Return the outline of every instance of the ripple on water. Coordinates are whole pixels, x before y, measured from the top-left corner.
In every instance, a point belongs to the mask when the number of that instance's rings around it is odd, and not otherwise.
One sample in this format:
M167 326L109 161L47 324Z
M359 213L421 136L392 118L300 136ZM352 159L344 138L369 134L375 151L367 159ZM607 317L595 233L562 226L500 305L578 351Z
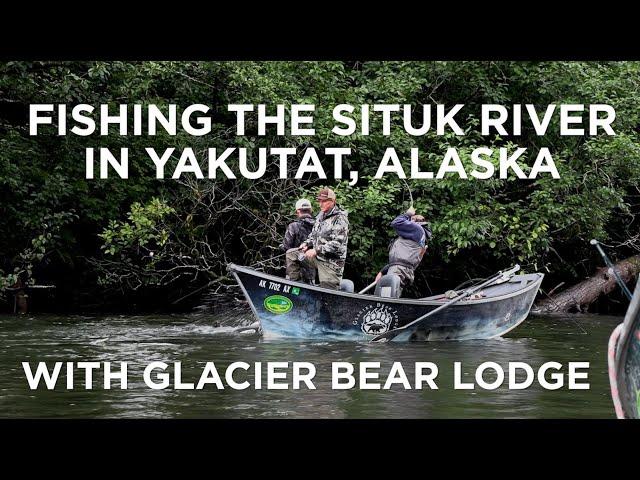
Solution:
M505 338L485 341L439 342L420 344L345 342L316 339L306 341L281 338L264 338L252 331L236 332L236 328L250 326L254 320L249 316L211 316L199 315L144 315L0 317L0 417L144 417L159 418L182 417L264 417L347 418L433 418L512 417L543 418L580 416L613 419L606 369L606 345L610 332L622 319L614 317L581 316L578 321L573 317L531 317ZM232 362L307 361L316 365L315 390L217 389L210 385L202 390L149 390L142 381L142 372L147 363L158 360L183 362L184 381L195 381L203 364L212 360L220 370ZM545 391L535 387L515 392L502 387L494 391L453 391L452 373L455 360L469 367L463 378L469 378L472 368L486 361L495 361L505 366L508 361L523 361L535 366L548 362L590 361L590 391ZM28 390L21 361L44 361L130 361L129 390L102 389L66 391ZM415 361L431 361L439 366L438 390L406 390L395 388L387 390L331 390L331 362L379 362L386 373L394 361L400 361L409 373Z

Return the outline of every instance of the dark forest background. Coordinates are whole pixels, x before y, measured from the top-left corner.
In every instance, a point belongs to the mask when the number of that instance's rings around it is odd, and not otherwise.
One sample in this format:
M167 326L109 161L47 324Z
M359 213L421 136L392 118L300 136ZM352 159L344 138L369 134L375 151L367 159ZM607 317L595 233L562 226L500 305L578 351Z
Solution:
M428 218L435 236L408 296L422 296L445 290L471 278L483 277L517 262L526 270L546 273L542 289L547 293L560 284L571 285L591 275L603 262L588 241L593 237L605 242L614 261L632 256L640 252L640 231L636 217L640 210L640 62L387 62L0 62L0 289L14 285L18 278L30 283L56 285L55 293L33 291L34 307L67 311L188 309L208 298L224 304L240 294L225 268L227 262L249 265L281 253L278 247L298 196L311 196L321 184L335 187L341 205L349 211L351 228L345 276L362 289L386 262L391 219L408 207L410 190L417 210ZM354 152L344 170L352 167L361 173L357 186L314 179L278 180L276 168L259 180L198 180L185 175L181 180L155 180L153 165L143 148L193 147L203 158L208 147L351 147ZM202 137L178 136L58 136L54 127L32 138L27 130L29 103L179 105L202 103L212 106L213 133ZM410 148L419 147L425 160L436 166L449 145L457 148L466 166L475 147L525 146L530 167L540 147L549 147L562 178L542 174L535 180L504 179L460 180L455 174L441 180L407 180L408 187L393 175L371 181L385 148L392 146L408 161ZM606 103L616 108L615 136L560 137L557 116L544 137L524 127L521 137L481 137L477 127L480 104L517 104ZM467 105L459 124L471 127L465 137L427 135L411 138L398 125L388 138L379 133L379 116L374 118L371 136L338 137L332 134L331 107L341 103L356 105L378 103ZM315 137L235 136L235 116L225 111L228 103L311 103L316 105ZM84 148L89 147L130 148L130 179L85 180ZM618 292L593 308L605 311L625 310ZM284 273L281 259L262 265L273 273ZM9 311L13 303L9 295L0 295L0 309ZM201 293L171 304L206 284Z

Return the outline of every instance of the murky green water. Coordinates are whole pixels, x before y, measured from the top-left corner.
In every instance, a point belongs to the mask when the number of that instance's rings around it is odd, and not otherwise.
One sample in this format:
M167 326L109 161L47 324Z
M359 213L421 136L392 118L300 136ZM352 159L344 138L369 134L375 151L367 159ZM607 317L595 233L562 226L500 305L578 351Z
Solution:
M505 338L491 341L445 342L414 344L379 344L315 341L267 340L250 333L233 333L233 326L251 323L250 317L183 316L112 316L106 317L0 316L0 417L69 417L136 418L140 417L293 418L614 418L606 371L606 351L608 336L622 318L598 316L558 317L531 317ZM311 362L316 365L315 390L217 389L211 384L200 390L151 390L143 381L142 370L151 361L182 362L182 381L197 382L205 362L214 362L221 375L231 362ZM546 362L588 361L590 390L545 390L536 382L526 390L509 390L506 384L495 390L453 390L453 364L462 361L463 381L472 381L475 367L488 360L507 366L508 362L523 361L535 368ZM389 390L331 390L331 362L381 362L383 374L395 360L403 363L410 380L415 361L434 362L441 369L436 381L439 389L406 390L397 384ZM76 377L76 390L65 390L65 369L55 390L30 390L22 366L23 361L73 362L88 361L129 362L128 390L120 390L118 381L110 391L102 388L103 373L96 371L92 390L84 390L84 378ZM266 384L266 372L263 376L263 388ZM253 374L247 377L253 384Z

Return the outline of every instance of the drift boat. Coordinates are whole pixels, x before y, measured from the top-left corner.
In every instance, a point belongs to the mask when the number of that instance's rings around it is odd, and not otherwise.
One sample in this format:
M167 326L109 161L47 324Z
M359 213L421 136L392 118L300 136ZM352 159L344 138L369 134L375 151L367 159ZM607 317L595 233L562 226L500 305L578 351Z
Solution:
M229 268L242 290L255 316L260 323L262 335L307 338L322 338L353 340L369 340L381 334L404 326L450 301L444 294L418 299L395 298L338 291L276 277L247 267L229 264ZM484 339L502 336L522 323L528 315L543 278L543 273L512 275L501 283L488 286L476 294L438 312L405 330L395 338L400 341L451 340Z
M624 322L617 327L612 334L609 343L609 374L615 410L618 418L640 418L640 278L639 278L630 304L625 316Z

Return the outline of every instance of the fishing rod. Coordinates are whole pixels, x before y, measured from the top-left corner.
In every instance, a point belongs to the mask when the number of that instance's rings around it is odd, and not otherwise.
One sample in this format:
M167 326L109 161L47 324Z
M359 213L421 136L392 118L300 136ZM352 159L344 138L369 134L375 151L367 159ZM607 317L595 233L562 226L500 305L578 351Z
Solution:
M613 274L619 286L622 290L629 301L632 299L632 295L630 291L620 276L612 263L602 248L600 242L595 239L593 239L589 242L596 247L603 259L609 270L609 272Z
M414 205L414 203L412 193L410 188L408 184L405 179L401 179L405 185L408 191L410 198L410 208L413 209Z
M281 257L287 254L288 252L285 251L285 252L274 256L269 258L255 263L251 265L249 265L250 268L254 268L256 266L263 264Z

